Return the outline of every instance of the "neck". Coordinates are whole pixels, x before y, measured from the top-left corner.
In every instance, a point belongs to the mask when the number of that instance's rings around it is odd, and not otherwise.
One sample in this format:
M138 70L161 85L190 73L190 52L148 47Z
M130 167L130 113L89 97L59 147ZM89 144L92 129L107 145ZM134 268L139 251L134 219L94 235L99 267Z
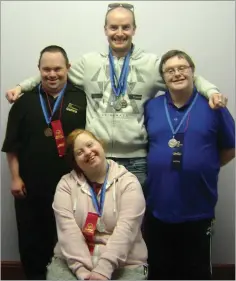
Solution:
M54 98L57 97L64 86L64 84L62 87L54 89L51 89L44 85L42 85L42 87L43 91L49 95L53 96Z
M184 106L191 96L193 92L193 87L190 87L190 88L178 91L171 91L171 90L169 91L171 96L171 98L173 102L176 107L180 107Z
M131 48L131 45L130 48L126 50L120 51L116 51L112 49L111 52L112 50L112 55L118 58L125 57L129 52Z
M105 160L104 164L99 167L95 169L93 169L89 171L84 172L85 175L87 179L91 182L101 183L101 185L104 181L106 176L107 168L107 163Z

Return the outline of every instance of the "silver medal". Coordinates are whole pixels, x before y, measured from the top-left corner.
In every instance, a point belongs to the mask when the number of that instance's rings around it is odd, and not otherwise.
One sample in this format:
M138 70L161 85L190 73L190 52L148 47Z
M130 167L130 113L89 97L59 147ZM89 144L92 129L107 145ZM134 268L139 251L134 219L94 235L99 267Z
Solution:
M173 138L169 140L168 144L170 148L174 148L178 145L178 141L174 138Z
M126 100L124 99L122 99L121 102L121 106L122 108L126 108L128 104Z
M122 108L121 102L119 100L114 103L114 107L116 111L120 111Z
M97 226L97 230L101 233L103 233L105 230L105 226L100 217L98 220Z

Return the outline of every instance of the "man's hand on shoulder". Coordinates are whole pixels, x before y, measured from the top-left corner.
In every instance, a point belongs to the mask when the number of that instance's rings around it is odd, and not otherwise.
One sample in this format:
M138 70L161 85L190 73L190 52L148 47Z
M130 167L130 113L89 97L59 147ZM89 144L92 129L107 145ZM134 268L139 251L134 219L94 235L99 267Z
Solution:
M11 89L6 92L6 96L7 100L11 103L13 103L20 97L21 91L21 86L19 85L17 86L16 87Z
M213 109L217 109L222 107L226 107L227 106L228 98L222 94L220 93L215 93L211 94L211 95L209 99L209 106Z

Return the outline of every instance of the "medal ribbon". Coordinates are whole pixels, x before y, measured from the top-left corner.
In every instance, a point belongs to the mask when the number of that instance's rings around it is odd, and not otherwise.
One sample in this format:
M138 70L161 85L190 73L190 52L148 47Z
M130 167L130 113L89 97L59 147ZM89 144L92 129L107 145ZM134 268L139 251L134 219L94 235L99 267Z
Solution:
M82 230L84 236L86 240L86 242L88 246L88 248L91 254L93 254L94 249L95 245L94 242L94 236L96 228L98 218L98 214L93 213L89 212L86 219L84 226Z
M111 48L109 48L109 62L110 66L109 70L110 74L110 78L113 91L116 97L119 97L120 95L124 95L127 88L127 80L129 68L130 57L133 50L133 47L132 47L128 54L125 57L119 79L119 81L116 75L114 61L114 57L113 59ZM117 82L117 87L116 84L116 80Z
M51 122L51 120L54 114L58 108L59 105L64 94L67 84L65 84L63 88L60 92L56 101L53 107L53 109L51 113L51 116L49 116L48 111L47 111L45 102L41 93L41 84L39 84L38 88L40 100L42 111L43 109L43 115L44 113L45 120L48 126Z
M180 122L176 129L174 130L170 117L170 116L167 105L167 99L165 96L164 101L165 111L168 122L172 132L173 136L175 136L175 135L178 131L185 120L187 116L191 110L194 104L195 104L198 97L198 93L196 93L196 97L195 95L194 99L186 112Z
M104 205L105 197L106 188L108 173L109 169L109 165L107 165L107 169L105 179L103 184L101 188L100 202L99 203L96 194L94 190L90 184L90 191L92 196L92 200L94 207L96 211L100 218L102 215Z

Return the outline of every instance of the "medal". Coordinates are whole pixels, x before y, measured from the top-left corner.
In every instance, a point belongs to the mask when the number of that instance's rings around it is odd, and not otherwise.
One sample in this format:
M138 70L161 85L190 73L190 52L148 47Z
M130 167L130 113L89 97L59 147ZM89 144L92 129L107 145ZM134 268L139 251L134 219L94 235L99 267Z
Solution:
M48 127L48 129L47 127L44 131L44 135L47 137L49 137L53 136L53 134L52 129Z
M111 48L109 48L109 57L108 55L109 61L109 66L110 78L112 89L114 94L117 99L121 98L125 93L127 89L127 80L128 76L129 68L130 57L133 51L133 45L130 50L126 56L125 56L120 75L121 76L117 77L115 67L114 59L113 57ZM126 108L128 105L127 101L126 101L123 96L123 99L119 101L115 101L113 106L116 111L120 111L122 108Z
M169 140L168 144L170 148L173 148L177 146L178 142L174 137L173 138Z
M128 104L126 100L123 98L121 101L121 106L122 108L126 108Z
M103 233L105 230L105 226L100 217L98 220L97 226L97 230L101 233Z
M175 130L171 121L170 116L167 105L167 97L165 97L164 102L166 116L172 133L173 138L168 141L168 146L171 148L179 147L181 143L174 138L175 134L177 134L180 128L185 120L187 116L190 112L196 101L198 97L198 93L197 92L191 104L185 113L183 117L178 125L176 129Z
M114 107L116 111L120 111L122 108L121 102L119 100L114 103Z

